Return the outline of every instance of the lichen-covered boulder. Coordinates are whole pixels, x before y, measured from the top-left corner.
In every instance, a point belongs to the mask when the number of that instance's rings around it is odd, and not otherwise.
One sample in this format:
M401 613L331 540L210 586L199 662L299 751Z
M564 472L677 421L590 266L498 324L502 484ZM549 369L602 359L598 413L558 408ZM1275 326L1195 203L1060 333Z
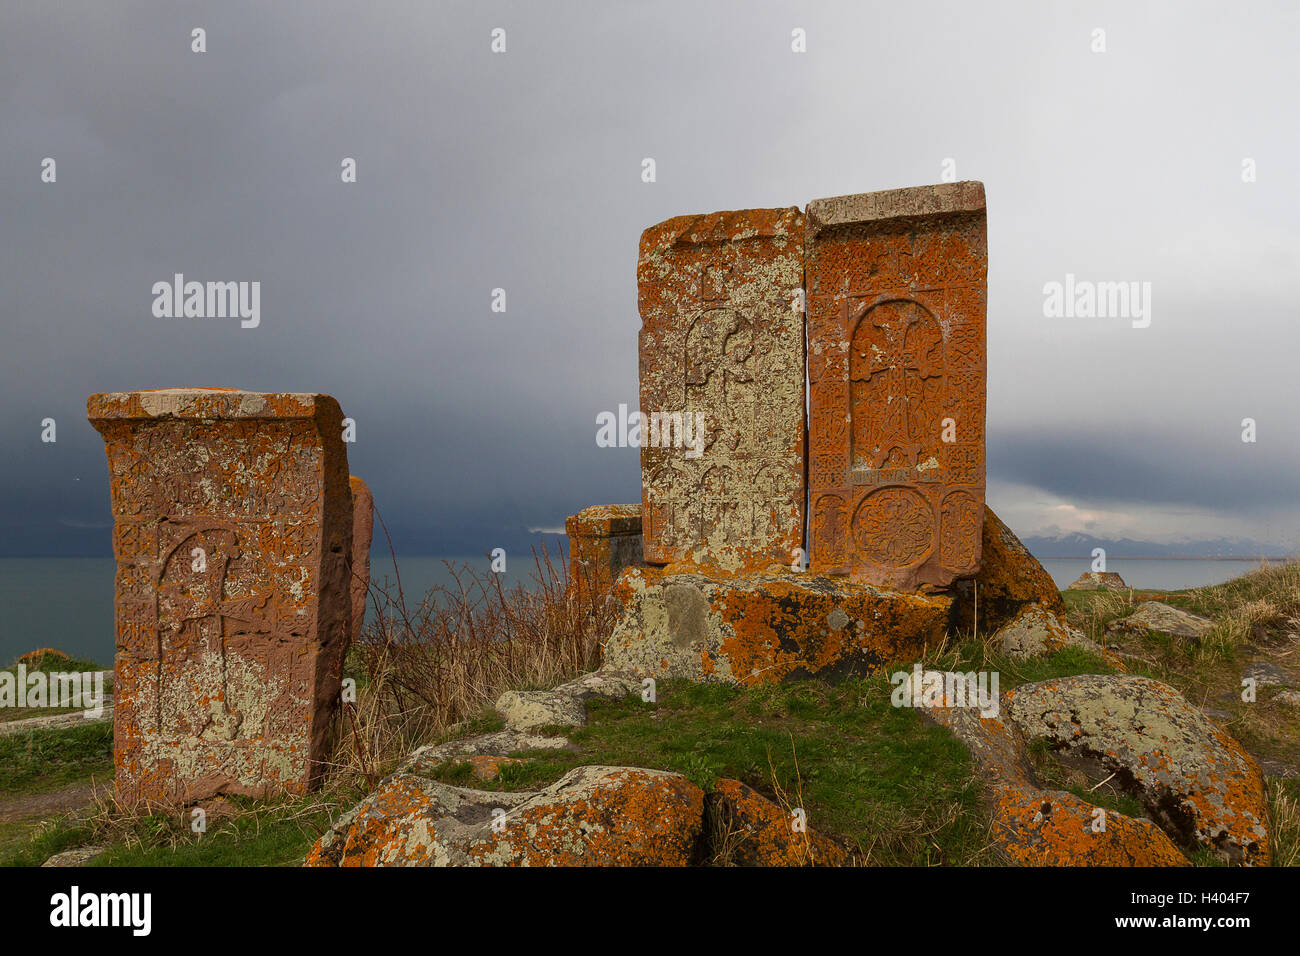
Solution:
M1066 791L1045 791L1022 785L1011 785L1001 789L995 797L995 837L1011 862L1028 866L1188 866L1189 862L1165 833L1151 821L1099 808Z
M1002 653L1012 658L1021 659L1052 653L1067 647L1076 647L1097 655L1119 670L1127 670L1120 656L1089 638L1080 630L1072 626L1043 605L1033 604L1025 608L1018 617L998 630L994 637L995 642Z
M1027 739L1043 738L1050 746L1096 762L1107 771L1117 774L1142 802L1155 821L1181 845L1214 848L1233 862L1267 865L1269 859L1268 810L1263 776L1252 757L1227 733L1167 685L1146 678L1123 675L1080 675L1027 684L1005 694L1008 717Z
M1029 606L1040 604L1064 620L1066 610L1060 592L1049 574L1010 529L986 505L983 524L981 570L976 577L956 582L953 622L959 630L968 633L977 626L982 633L992 633L1014 620Z
M1186 866L1188 861L1164 832L1152 822L1099 808L1065 791L1042 789L1036 782L1021 733L1000 716L982 717L976 710L957 707L926 708L925 715L957 736L968 748L985 788L991 813L990 827L994 847L1011 863L1028 866Z
M1204 637L1214 627L1214 621L1157 601L1143 602L1135 613L1109 623L1107 629L1111 631L1145 632L1153 631L1174 636L1194 639Z
M738 866L842 866L850 864L852 859L848 849L810 827L796 832L791 814L738 780L719 779L706 799L706 818L711 828L715 853L722 852L727 863Z
M1069 590L1123 590L1129 587L1117 572L1100 572L1090 571L1084 573L1070 585Z
M656 567L625 568L613 593L622 606L621 616L605 646L605 664L634 675L757 685L813 676L828 678L873 672L894 661L916 658L927 644L936 645L945 635L953 600L949 595L902 592L809 573L767 573L721 578L672 573Z
M704 793L682 775L646 769L592 766L577 768L543 791L517 793L487 792L444 785L410 774L396 774L323 836L306 858L307 866L686 866L695 860L703 821Z

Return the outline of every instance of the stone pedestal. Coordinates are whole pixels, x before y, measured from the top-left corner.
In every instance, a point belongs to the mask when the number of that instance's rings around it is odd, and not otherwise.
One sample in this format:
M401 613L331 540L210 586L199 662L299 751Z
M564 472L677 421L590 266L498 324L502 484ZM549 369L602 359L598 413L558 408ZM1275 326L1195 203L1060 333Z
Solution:
M604 664L618 671L644 676L759 685L806 677L834 678L874 672L893 662L917 658L925 646L939 643L947 627L952 605L951 596L901 592L803 573L770 573L714 578L696 574L673 574L654 567L627 568L619 578L614 595L624 608L605 650Z
M349 637L353 510L339 404L330 396L189 388L92 395L87 416L106 441L116 558L116 708L114 750L117 792L124 800L197 800L219 793L258 795L306 791L324 768L339 691L342 650Z
M640 505L606 505L589 507L566 519L569 553L569 585L580 595L598 596L607 590L626 566L641 564L642 558L642 525Z

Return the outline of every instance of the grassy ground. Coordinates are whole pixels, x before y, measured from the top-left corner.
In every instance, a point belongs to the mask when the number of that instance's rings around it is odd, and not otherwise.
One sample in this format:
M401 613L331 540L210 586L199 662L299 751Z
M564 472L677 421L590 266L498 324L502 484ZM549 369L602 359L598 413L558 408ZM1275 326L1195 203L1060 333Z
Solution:
M39 793L47 793L80 783L89 783L93 777L103 780L111 780L113 773L112 748L112 723L108 721L92 722L62 730L49 730L15 733L0 737L0 797L11 797Z

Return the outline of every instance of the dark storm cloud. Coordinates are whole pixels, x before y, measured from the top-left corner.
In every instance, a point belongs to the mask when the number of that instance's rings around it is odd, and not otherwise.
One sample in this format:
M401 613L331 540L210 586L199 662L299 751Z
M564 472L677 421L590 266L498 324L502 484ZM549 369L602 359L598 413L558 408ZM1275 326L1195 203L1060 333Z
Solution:
M399 544L411 551L484 550L528 527L554 527L580 506L639 498L636 450L595 447L595 414L637 401L635 253L640 230L673 214L761 205L799 205L821 196L937 181L944 158L955 157L959 176L985 180L990 202L990 469L1013 480L1103 498L1124 473L1123 494L1232 510L1285 501L1286 455L1261 447L1271 472L1236 471L1235 422L1290 404L1288 364L1298 345L1290 283L1297 264L1294 124L1280 121L1297 77L1289 43L1296 16L1285 8L1257 8L1241 24L1210 7L1179 6L1177 16L1120 5L1076 12L1039 5L712 3L149 4L8 4L0 12L0 312L0 434L11 457L0 483L0 549L13 553L107 548L107 487L101 440L84 421L84 398L96 390L199 384L333 393L359 424L351 467L367 479ZM1042 317L1042 285L1067 273L1156 283L1152 328L1052 323ZM262 326L246 331L232 321L153 318L150 287L179 271L191 279L261 281ZM1236 173L1243 155L1259 156L1261 183L1247 188ZM1158 449L1141 439L1146 425L1181 420ZM1275 416L1269 440L1294 446L1292 426ZM1090 31L1106 25L1110 52L1090 54ZM339 183L342 157L358 159L358 184ZM1220 436L1220 462L1200 455L1207 430ZM507 54L490 54L489 31L507 28ZM40 160L58 160L58 184L40 183ZM789 52L793 27L808 30L808 53ZM1062 426L1083 408L1097 435ZM208 53L190 53L192 27L206 28ZM58 420L58 443L39 442L44 417ZM640 182L641 158L657 160L658 183ZM495 287L507 289L508 312L489 311Z

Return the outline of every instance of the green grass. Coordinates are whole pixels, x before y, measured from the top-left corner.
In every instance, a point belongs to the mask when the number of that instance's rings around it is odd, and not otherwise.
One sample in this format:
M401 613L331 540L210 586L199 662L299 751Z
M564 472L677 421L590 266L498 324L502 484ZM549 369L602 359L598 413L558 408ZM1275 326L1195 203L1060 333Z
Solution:
M131 829L132 839L114 841L104 854L90 862L94 866L183 866L226 867L299 866L311 846L330 825L332 808L335 816L361 799L360 792L326 798L319 795L283 802L261 803L243 798L232 799L232 816L210 820L208 831L201 835L192 833L190 814L158 814L138 820Z
M113 774L112 746L113 728L111 721L98 721L60 730L37 730L0 736L0 797L50 792L89 781L92 775L97 779L110 780Z
M477 787L508 790L533 789L550 784L575 767L587 765L637 766L681 773L706 790L720 777L739 779L772 799L782 789L791 805L805 808L810 826L844 842L866 863L920 865L990 863L978 788L966 749L944 730L926 723L916 711L890 705L891 686L884 675L831 685L816 680L754 690L671 681L659 683L657 704L647 704L634 696L617 702L598 698L589 703L589 724L567 734L580 751L528 754L526 762L506 765L497 779ZM465 784L466 765L451 762L431 772L447 782Z

